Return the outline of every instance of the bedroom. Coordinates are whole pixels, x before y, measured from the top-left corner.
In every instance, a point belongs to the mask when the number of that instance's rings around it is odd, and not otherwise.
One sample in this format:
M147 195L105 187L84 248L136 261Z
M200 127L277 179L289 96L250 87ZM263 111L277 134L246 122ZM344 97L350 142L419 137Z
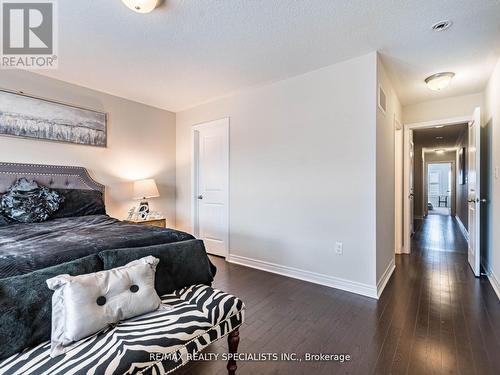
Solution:
M434 284L447 274L448 263L425 263L418 253L404 254L404 139L405 125L469 116L480 105L484 132L490 135L491 159L482 174L490 174L489 228L495 228L500 216L496 201L499 185L494 173L500 164L498 149L500 10L499 2L481 1L408 3L328 1L161 1L149 13L138 13L119 0L102 2L79 0L53 3L54 49L49 56L57 55L56 66L21 69L3 65L0 71L0 115L9 110L49 119L49 128L64 112L67 120L81 110L105 132L105 141L76 136L57 142L67 132L47 132L31 126L32 134L13 134L10 125L30 122L19 115L12 122L0 117L1 194L7 193L20 176L30 178L43 167L24 167L18 164L85 168L96 185L87 195L99 197L99 185L105 188L96 212L110 216L99 223L88 221L96 214L67 218L50 218L46 222L0 226L0 269L10 269L1 280L33 273L103 252L126 248L132 255L152 246L163 257L184 251L197 253L185 261L172 262L175 287L208 283L245 304L239 337L237 374L266 373L428 373L430 365L434 372L497 373L499 364L494 352L498 350L498 276L500 272L497 233L491 229L482 250L485 276L475 279L464 258L459 260L460 277L450 280L450 286ZM221 185L219 220L213 220L204 206L211 198L196 185L204 159L195 153L204 130L216 121L224 124L213 161L224 169L215 178ZM191 353L220 354L216 360L193 360L175 372L188 374L214 374L226 372L227 334L235 350L236 336L226 331L204 350L202 345ZM81 184L82 169L71 173L69 190L57 169L44 172L36 182L63 195L93 183ZM127 220L132 207L136 210L146 196L151 218L164 228L114 222L112 218ZM456 72L447 89L431 91L423 80L435 72ZM206 256L198 242L185 247L166 244L178 235L182 241L200 237L211 255ZM134 194L135 183L152 178L158 192ZM341 354L345 360L317 357L299 364L289 358L307 354ZM13 339L4 348L11 355L32 346ZM29 337L36 322L29 314L17 323ZM38 280L47 309L52 307L51 292L44 280ZM447 30L436 32L430 28L441 19L453 21ZM42 342L50 346L50 325L44 324ZM207 258L215 267L192 273L198 264L208 265ZM287 360L264 358L265 352L284 356ZM464 313L450 313L445 307L461 307ZM81 275L108 271L85 268ZM105 360L118 357L121 351L113 350ZM437 314L444 314L442 332ZM156 272L168 262L161 258ZM451 296L449 306L439 297ZM120 366L133 362L125 356ZM27 302L15 305L22 312ZM54 228L61 219L67 226ZM27 224L40 234L25 230ZM62 361L63 355L46 361ZM45 232L52 227L54 238Z

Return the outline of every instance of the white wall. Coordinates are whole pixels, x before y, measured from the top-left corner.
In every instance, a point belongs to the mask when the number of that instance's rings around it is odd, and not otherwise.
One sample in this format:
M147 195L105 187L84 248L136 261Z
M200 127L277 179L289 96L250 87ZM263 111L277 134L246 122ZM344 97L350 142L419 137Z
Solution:
M376 175L376 52L289 79L242 92L177 114L177 228L191 231L191 125L230 116L230 250L232 259L300 277L367 294L376 295L375 243ZM344 256L335 255L334 249L335 241L342 241L344 245Z
M491 163L488 163L491 169L487 172L491 175L489 190L489 194L490 204L488 205L489 225L487 232L489 236L485 246L487 250L485 266L490 274L490 280L500 299L500 233L498 229L500 222L500 180L498 174L500 172L500 60L499 60L486 89L485 94L485 126L489 128L491 151ZM495 170L499 171L495 174Z
M396 148L395 139L395 119L402 122L402 108L390 78L380 59L378 59L377 68L377 80L387 95L387 109L385 114L377 107L376 124L377 129L376 136L376 166L377 170L376 177L376 277L378 288L380 293L388 277L392 272L394 267L395 245L396 236L395 225L396 204L395 197L395 152Z
M0 161L82 166L88 168L97 181L106 185L106 201L108 213L119 218L126 216L128 209L138 202L132 201L131 180L152 177L156 179L162 197L150 200L153 209L162 211L166 216L170 226L175 226L175 114L141 104L24 71L4 71L0 73L0 87L18 91L103 111L109 113L108 130L108 148L100 148L71 144L7 137L0 137Z
M483 93L477 93L468 95L446 98L438 100L434 100L405 106L403 109L403 120L405 124L443 119L455 117L471 116L475 108L479 106L483 106Z

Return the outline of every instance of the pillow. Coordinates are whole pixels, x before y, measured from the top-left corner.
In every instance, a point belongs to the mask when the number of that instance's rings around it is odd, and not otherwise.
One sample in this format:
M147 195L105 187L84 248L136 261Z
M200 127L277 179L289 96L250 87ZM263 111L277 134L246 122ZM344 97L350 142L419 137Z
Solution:
M51 214L57 211L64 198L57 192L46 187L38 185L35 181L20 178L17 182L12 185L9 189L2 197L0 203L0 208L6 216L19 222L27 223L47 221Z
M6 216L1 212L0 213L0 227L8 225L13 223L14 221L8 217Z
M99 191L91 190L69 189L57 189L56 191L62 195L64 199L64 201L59 208L50 218L57 218L76 217L94 215L102 215L106 214L105 206L103 198L103 194Z
M45 284L46 280L61 274L69 274L75 276L103 270L103 265L96 253L83 258L32 272L27 274L0 279L0 337L9 339L0 340L0 359L6 358L27 348L36 346L50 339L51 333L51 298L53 293Z
M159 260L151 256L149 256L115 269L80 276L60 275L47 280L48 287L54 291L52 303L51 357L55 357L68 351L78 344L77 341L100 331L111 324L156 310L160 307L161 301L154 289L155 270Z
M106 250L99 253L104 265L104 269L110 269L121 266L129 262L150 255L161 260L156 270L155 283L155 289L160 296L191 285L202 284L210 285L213 280L213 274L210 261L208 257L202 240L190 240L166 244L135 248Z

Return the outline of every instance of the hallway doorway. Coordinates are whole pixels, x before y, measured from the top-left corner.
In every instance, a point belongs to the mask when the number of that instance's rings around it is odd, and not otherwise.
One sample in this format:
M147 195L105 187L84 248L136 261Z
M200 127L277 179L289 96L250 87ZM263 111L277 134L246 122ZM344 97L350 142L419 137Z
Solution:
M403 171L404 179L403 214L404 219L403 232L403 253L411 253L413 233L422 225L425 219L431 216L440 216L449 217L457 220L457 224L466 238L468 213L468 188L467 171L463 169L463 159L458 157L468 152L468 123L470 119L460 118L431 122L409 124L405 125L404 154L405 161ZM415 222L415 227L413 231L408 231L407 226L409 222ZM413 152L409 149L410 139L413 144ZM430 221L429 225L435 222ZM413 159L413 163L408 162Z
M454 199L452 179L452 162L445 162L435 163L427 163L427 209L428 215L442 215L447 216L451 215L451 209Z
M481 275L481 242L485 237L483 232L485 223L483 218L481 206L488 204L488 198L480 195L485 193L485 189L481 187L482 176L481 171L481 159L488 157L481 148L482 140L481 109L477 106L470 117L447 119L417 123L405 124L403 145L404 149L403 216L403 253L411 254L413 243L412 239L414 231L410 223L419 222L431 216L452 217L455 221L468 243L468 252L467 257L471 270L477 278ZM426 180L431 177L437 187L440 174L435 172L432 176L426 174L426 162L448 162L453 159L450 193L453 197L447 192L428 185L427 181L421 182L416 179ZM429 211L433 210L436 204L439 212L446 215L429 215ZM433 203L426 198L428 194L434 195L437 200Z

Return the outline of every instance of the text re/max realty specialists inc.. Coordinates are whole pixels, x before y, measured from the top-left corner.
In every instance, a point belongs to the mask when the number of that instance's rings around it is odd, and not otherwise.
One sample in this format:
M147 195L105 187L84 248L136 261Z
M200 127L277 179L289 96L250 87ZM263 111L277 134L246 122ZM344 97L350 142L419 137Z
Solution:
M178 362L179 360L188 361L226 361L230 360L254 362L276 361L319 362L335 362L342 363L351 361L351 357L349 354L341 353L306 353L302 354L294 353L279 353L275 352L263 353L202 353L186 353L182 354L174 353L150 353L150 360L155 361L169 360Z

